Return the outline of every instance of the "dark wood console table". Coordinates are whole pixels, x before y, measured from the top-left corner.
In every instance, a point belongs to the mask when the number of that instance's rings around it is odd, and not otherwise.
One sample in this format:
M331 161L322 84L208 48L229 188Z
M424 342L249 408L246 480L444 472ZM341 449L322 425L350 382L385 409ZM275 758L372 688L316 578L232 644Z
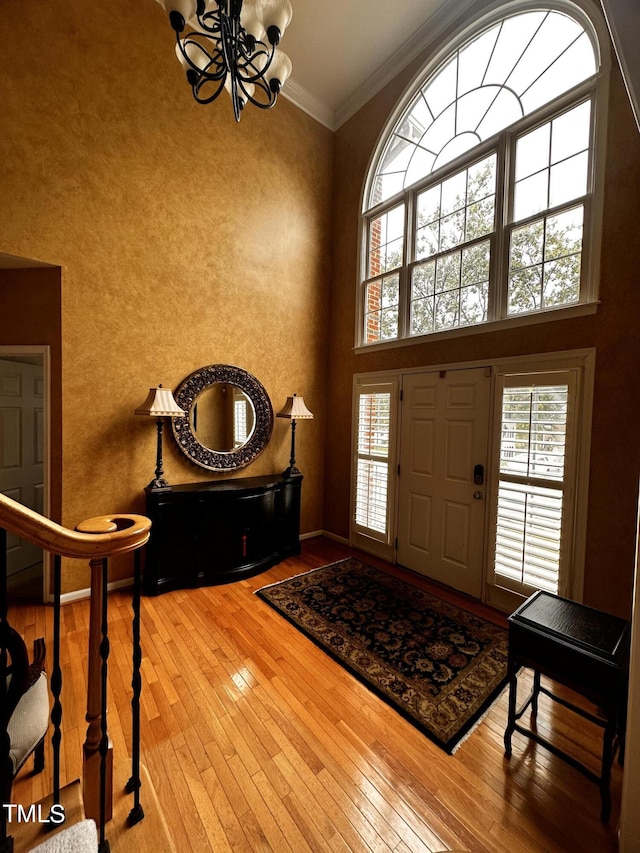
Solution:
M285 478L280 475L220 480L178 485L167 491L146 491L147 499L146 512L152 523L151 536L147 547L143 579L143 591L150 596L170 590L229 582L253 575L265 570L286 557L299 553L299 526L302 476Z
M605 823L610 817L610 776L616 737L619 750L619 763L623 764L629 660L629 622L546 592L536 592L509 617L509 646L508 675L510 688L508 722L504 737L506 756L510 758L512 733L516 731L532 739L563 759L599 785L601 794L601 818ZM530 705L533 721L537 713L539 693L543 693L604 729L601 771L599 777L577 760L543 738L537 732L519 725L518 721ZM602 716L593 714L555 695L539 683L541 675L545 675L583 696L595 705ZM533 691L521 708L517 710L517 673L522 666L534 670Z

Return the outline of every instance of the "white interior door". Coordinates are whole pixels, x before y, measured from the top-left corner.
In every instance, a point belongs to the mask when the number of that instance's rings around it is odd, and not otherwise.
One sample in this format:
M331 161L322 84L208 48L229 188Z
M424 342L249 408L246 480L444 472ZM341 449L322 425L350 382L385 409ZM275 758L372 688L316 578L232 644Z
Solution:
M42 365L29 364L11 360L0 359L0 491L9 497L39 512L43 513L44 488L43 481L44 459L44 378ZM12 574L42 561L42 551L36 546L8 533L7 538L7 574Z
M485 368L404 375L402 393L397 562L406 567L476 597L481 595L484 546L486 476L490 385L490 370Z

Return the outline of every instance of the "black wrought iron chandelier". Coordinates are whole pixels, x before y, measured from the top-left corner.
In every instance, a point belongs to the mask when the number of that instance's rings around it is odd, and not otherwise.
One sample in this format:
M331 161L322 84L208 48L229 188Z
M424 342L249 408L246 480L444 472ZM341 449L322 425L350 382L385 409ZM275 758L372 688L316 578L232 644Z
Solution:
M225 88L231 97L236 121L240 120L241 113L247 101L265 110L274 106L280 91L291 71L291 63L287 55L277 48L292 16L290 0L183 0L157 0L168 14L170 23L176 34L176 53L186 72L186 76L196 101L203 104L212 103Z

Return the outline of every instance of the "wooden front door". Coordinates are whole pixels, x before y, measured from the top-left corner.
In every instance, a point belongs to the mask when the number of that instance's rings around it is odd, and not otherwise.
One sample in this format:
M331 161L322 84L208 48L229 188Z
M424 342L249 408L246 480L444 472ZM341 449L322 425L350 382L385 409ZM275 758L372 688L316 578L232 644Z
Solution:
M476 597L481 597L484 541L490 378L490 371L485 368L467 369L404 375L401 410L401 436L397 562L406 567Z

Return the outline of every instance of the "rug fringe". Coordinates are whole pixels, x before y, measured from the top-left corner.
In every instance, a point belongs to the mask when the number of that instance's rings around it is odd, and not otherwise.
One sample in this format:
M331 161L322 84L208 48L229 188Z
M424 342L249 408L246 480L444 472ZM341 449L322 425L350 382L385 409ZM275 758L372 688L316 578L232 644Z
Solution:
M289 577L283 580L278 581L255 590L254 590L253 594L257 594L269 589L280 585L285 582L299 578L329 567L327 564L322 566L316 567ZM345 558L345 559L336 561L329 566L338 565L353 558Z
M449 755L454 755L462 745L474 732L477 728L484 720L491 710L493 706L497 701L505 688L500 692L480 716L473 724L469 730L458 740L451 750Z

